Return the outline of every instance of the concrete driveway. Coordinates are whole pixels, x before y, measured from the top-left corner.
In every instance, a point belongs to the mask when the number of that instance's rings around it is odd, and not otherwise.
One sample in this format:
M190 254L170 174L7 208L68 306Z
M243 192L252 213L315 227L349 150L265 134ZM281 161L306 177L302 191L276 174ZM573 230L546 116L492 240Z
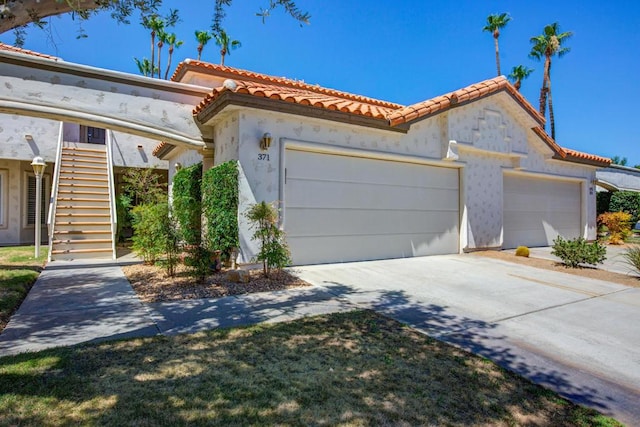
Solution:
M631 425L637 425L640 417L640 289L556 272L532 268L478 256L466 254L354 263L297 267L296 271L307 281L325 288L339 298L366 308L371 308L417 328L429 335L484 356L538 383L553 389L574 401L597 409Z

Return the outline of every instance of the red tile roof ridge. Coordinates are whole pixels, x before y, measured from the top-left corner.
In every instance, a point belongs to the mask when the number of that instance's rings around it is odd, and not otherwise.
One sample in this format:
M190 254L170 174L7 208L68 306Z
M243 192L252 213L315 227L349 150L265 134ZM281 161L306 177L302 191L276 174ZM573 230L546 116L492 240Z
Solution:
M277 77L246 70L190 59L188 59L179 64L172 79L179 74L180 69L189 66L218 71L228 75L230 79L260 83L265 83L280 86L290 87L351 100L373 105L394 109L400 109L404 107L399 104L337 90L323 87L317 84L309 84L302 81L281 77Z
M605 157L596 155L575 150L562 147L567 154L567 156L587 160L598 162L606 163L610 164L612 159Z
M62 61L61 58L46 54L13 46L0 42L0 51L6 51L18 53L31 56L43 58L58 61Z
M152 152L152 155L155 156L165 147L170 144L166 143L168 142L162 141L160 143L155 146Z
M391 113L388 118L390 126L395 126L412 121L419 118L445 110L457 104L471 101L501 90L506 90L520 104L542 125L546 120L540 114L509 82L503 75L483 81L475 83L463 88L423 101L405 107Z

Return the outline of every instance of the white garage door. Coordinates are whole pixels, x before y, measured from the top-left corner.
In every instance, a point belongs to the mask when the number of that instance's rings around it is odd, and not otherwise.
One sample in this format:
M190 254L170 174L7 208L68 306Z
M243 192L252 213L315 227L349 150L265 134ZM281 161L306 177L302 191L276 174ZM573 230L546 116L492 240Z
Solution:
M568 238L575 238L582 235L581 218L581 183L575 182L539 179L524 176L504 175L504 209L503 214L504 248L513 248L521 245L534 247L539 246L549 246L558 235Z
M294 264L305 264L408 257L424 255L457 253L459 242L459 175L457 169L421 165L401 162L368 159L339 155L314 153L287 149L286 154L285 212L285 226Z

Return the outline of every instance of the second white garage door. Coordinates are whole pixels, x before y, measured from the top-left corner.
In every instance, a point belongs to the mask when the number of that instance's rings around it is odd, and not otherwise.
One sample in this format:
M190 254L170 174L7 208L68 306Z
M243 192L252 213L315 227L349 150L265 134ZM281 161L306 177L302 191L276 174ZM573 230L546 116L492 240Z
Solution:
M579 182L541 179L517 175L505 175L503 192L504 196L503 226L504 234L503 248L514 248L521 245L534 247L539 246L549 246L558 235L568 238L575 238L582 235L581 216L581 186Z
M459 244L459 174L457 169L430 166L408 163L293 150L289 148L286 153L285 211L285 228L294 264L305 264L395 258L437 254L457 253Z

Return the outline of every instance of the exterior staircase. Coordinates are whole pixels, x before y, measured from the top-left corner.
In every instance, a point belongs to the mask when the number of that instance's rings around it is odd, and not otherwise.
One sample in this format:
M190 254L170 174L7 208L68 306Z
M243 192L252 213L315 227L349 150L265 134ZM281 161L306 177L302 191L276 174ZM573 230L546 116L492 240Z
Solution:
M62 147L59 168L58 182L52 184L57 187L57 195L54 210L50 257L51 260L65 260L85 258L114 258L114 251L109 184L109 176L106 145L92 145L91 148Z

